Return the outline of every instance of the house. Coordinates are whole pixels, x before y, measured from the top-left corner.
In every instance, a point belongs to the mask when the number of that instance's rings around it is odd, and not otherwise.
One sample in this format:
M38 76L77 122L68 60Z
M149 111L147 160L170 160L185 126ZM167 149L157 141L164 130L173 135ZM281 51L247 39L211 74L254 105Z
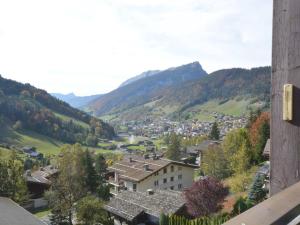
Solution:
M30 197L33 201L33 208L40 208L46 206L47 204L43 197L44 193L49 189L52 183L52 181L58 174L58 169L51 165L48 166L44 167L43 167L36 171L30 172L32 171L28 170L25 173L25 177L27 185L28 190L30 195Z
M0 224L3 225L45 225L45 223L44 223L38 219L33 215L20 206L16 203L10 199L2 197L0 197Z
M111 198L109 202L103 207L115 220L115 224L121 224L124 222L131 225L140 224L159 224L159 218L161 213L168 215L172 214L179 215L185 215L185 201L181 193L181 192L169 190L149 190L144 192L121 191L119 194Z
M37 152L35 147L26 146L22 148L22 151L32 158L36 158L41 159L43 158L43 154L38 152Z
M109 182L113 187L112 194L116 194L123 189L132 191L143 192L149 189L154 189L152 190L160 189L181 190L192 185L194 176L194 170L198 168L198 166L175 161L164 159L154 154L151 156L147 155L143 156L131 155L126 157L121 161L115 163L110 167L108 169L113 175L110 177Z
M186 152L187 155L192 157L196 157L196 164L200 166L201 165L201 161L203 157L203 155L208 149L213 147L221 145L220 144L220 142L213 140L204 140L203 142L197 145L193 146L191 146L187 147Z

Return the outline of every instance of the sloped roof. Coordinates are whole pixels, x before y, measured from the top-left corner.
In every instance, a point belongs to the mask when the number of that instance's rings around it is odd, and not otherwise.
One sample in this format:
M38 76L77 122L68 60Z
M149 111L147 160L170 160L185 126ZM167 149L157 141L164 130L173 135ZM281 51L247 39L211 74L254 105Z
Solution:
M198 168L197 166L180 162L170 160L162 158L158 158L154 159L150 157L150 158L146 159L142 157L132 155L134 156L126 157L121 161L114 163L111 167L107 168L111 171L117 172L119 174L119 178L126 180L130 180L132 181L139 182L143 180L154 173L171 164L176 164L180 165L194 168ZM144 168L145 164L146 166L147 164L148 168L146 171Z
M44 167L39 170L35 171L31 173L27 173L25 174L26 180L27 182L38 183L48 185L52 184L51 183L51 181L49 179L51 176L57 173L58 173L58 169L50 165L45 167Z
M13 201L7 198L0 197L0 224L3 225L45 225L45 224L23 208Z
M165 214L173 214L177 212L184 206L185 202L181 192L174 191L168 190L157 190L152 194L144 193L140 192L124 191L121 192L110 200L105 206L106 210L123 218L130 221L137 217L141 214L144 213L157 217L159 217L161 212Z

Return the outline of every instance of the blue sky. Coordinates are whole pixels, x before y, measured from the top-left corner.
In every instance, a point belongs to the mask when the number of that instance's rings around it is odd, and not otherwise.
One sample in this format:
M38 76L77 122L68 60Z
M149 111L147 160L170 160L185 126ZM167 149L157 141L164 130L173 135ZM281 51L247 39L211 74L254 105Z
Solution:
M112 90L125 80L144 71L152 69L163 69L184 64L195 61L199 61L206 71L211 72L219 69L235 67L249 67L270 65L271 60L272 0L50 0L0 0L0 74L5 77L32 84L49 92L74 93L81 95L104 93Z

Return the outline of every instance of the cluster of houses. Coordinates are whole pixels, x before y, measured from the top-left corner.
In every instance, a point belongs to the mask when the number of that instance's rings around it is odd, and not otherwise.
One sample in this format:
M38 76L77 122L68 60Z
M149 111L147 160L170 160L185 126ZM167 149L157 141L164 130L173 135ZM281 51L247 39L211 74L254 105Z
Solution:
M148 118L144 120L140 121L134 121L122 122L122 126L127 127L128 132L138 136L142 136L150 138L154 140L163 135L174 133L180 134L187 137L194 136L203 135L207 135L211 130L213 123L212 121L187 120L183 121L173 121L169 119L162 117L158 117L160 118L150 119ZM247 117L243 116L239 116L226 115L221 113L215 112L211 112L210 114L215 120L219 126L221 139L229 132L234 129L245 127L248 121Z

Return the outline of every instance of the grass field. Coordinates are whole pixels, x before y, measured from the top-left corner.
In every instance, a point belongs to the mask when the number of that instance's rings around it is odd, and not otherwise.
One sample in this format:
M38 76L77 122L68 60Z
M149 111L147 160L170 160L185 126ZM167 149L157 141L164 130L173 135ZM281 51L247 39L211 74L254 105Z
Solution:
M46 216L51 213L51 210L47 208L46 209L42 209L37 211L33 213L36 217L40 219Z
M89 124L83 122L72 118L58 113L55 113L56 116L62 120L66 122L69 122L71 119L74 123L75 124L76 124L85 128L89 128Z
M128 149L136 151L146 151L146 148L144 146L140 145L138 146L129 146Z
M34 132L26 131L22 131L24 132L15 132L18 137L17 141L16 139L16 143L19 147L26 146L33 146L37 148L37 150L45 155L55 155L59 153L61 147L64 143L61 142L43 135L38 134Z
M240 100L229 100L226 102L220 105L220 101L216 100L209 101L201 105L194 107L193 106L193 110L199 110L200 118L204 115L205 117L208 116L209 118L209 112L217 112L225 114L225 115L240 116L248 111L249 106L251 105L250 103L252 99L244 99Z

